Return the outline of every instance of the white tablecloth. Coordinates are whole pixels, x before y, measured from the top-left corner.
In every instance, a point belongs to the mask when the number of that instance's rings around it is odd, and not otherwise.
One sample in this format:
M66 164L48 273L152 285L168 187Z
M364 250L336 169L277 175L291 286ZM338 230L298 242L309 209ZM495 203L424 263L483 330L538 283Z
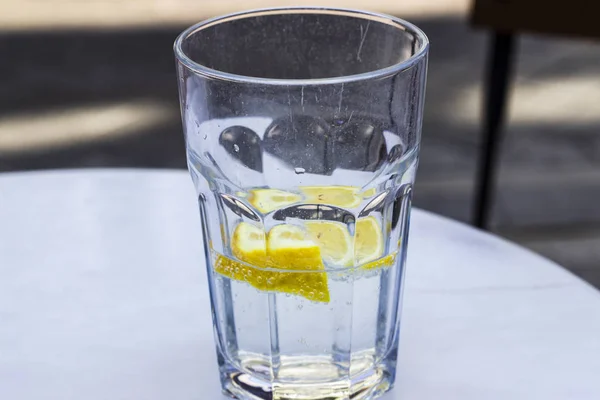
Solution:
M205 280L199 219L192 184L185 172L136 170L84 170L79 171L0 174L0 399L21 400L55 399L60 400L212 400L221 398L213 343L209 301ZM419 210L414 210L411 229L397 387L383 399L428 400L514 400L600 399L600 293L551 262L493 236Z

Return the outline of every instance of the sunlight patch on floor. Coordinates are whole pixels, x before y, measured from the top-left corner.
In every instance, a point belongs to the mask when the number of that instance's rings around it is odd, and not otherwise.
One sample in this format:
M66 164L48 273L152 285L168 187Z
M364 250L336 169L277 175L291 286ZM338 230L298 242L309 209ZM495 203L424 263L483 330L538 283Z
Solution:
M142 133L147 130L172 120L176 116L172 106L155 101L142 100L100 105L74 107L40 113L23 113L0 118L0 154L39 152L121 138Z
M210 17L245 10L268 7L281 7L315 5L315 0L247 0L243 2L238 0L130 0L125 2L100 0L79 1L65 0L2 0L0 4L0 31L12 31L56 29L151 27L170 25L180 26L188 25ZM316 3L321 6L363 9L391 14L406 18L451 16L464 15L470 4L469 0L406 0L402 1L390 0L323 0Z
M575 75L551 80L517 81L512 92L508 114L510 123L519 124L570 124L576 126L600 124L600 114L597 109L600 102L600 81L596 75ZM482 98L481 85L462 89L458 94L451 118L458 123L479 124ZM564 134L571 134L569 130Z

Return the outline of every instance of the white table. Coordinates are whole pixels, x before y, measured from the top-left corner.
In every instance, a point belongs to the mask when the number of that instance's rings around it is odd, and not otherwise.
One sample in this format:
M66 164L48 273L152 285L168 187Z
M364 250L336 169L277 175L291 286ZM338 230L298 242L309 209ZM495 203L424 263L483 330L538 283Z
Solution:
M0 174L0 399L21 400L55 399L60 400L212 400L221 398L218 380L202 254L200 225L192 186L186 172L129 170L92 170L59 172ZM417 209L413 212L397 388L384 399L429 400L600 399L600 292L545 259L495 237Z

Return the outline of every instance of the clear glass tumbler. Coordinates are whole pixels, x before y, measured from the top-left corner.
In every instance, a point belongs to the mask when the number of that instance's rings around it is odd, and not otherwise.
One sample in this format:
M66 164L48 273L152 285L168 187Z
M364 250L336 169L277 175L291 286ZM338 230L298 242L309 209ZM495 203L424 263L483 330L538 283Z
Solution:
M394 383L400 323L401 298L412 188L416 172L422 120L429 41L420 29L409 23L390 16L358 11L314 7L258 10L225 16L202 22L184 31L175 42L181 106L189 169L199 198L216 345L222 388L226 394L239 399L315 400L372 399L389 390Z

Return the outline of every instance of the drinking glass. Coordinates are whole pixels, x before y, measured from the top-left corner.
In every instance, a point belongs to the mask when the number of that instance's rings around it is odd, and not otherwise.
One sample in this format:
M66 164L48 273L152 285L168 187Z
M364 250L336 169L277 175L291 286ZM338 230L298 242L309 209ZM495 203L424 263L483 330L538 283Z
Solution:
M421 30L400 18L360 11L313 7L256 10L224 16L201 22L184 31L175 42L180 100L189 169L199 200L218 365L223 392L237 399L317 400L372 399L388 391L395 381L400 323L401 301L412 191L418 160L429 42Z

